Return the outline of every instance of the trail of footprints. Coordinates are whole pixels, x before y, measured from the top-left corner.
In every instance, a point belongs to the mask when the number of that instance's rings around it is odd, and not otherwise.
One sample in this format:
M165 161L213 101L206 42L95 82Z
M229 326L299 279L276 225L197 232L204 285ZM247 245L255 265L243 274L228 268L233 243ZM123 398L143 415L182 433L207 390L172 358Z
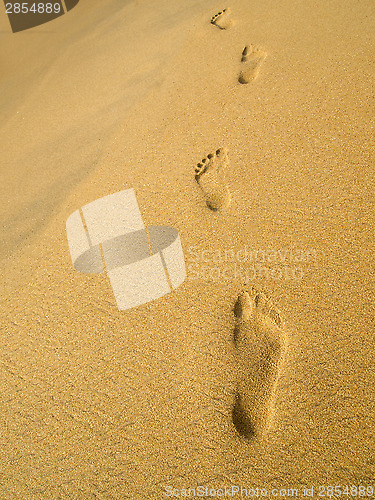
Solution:
M236 322L233 337L236 350L239 372L232 414L232 419L235 429L243 438L262 438L272 425L274 413L275 388L285 348L285 334L283 322L280 313L265 294L251 287L240 294L234 307L234 314ZM227 147L222 147L201 160L195 167L195 178L202 192L209 209L216 212L228 207L231 201L231 196L226 177L230 167ZM262 65L267 56L266 51L253 45L248 45L243 48L241 59L241 67L238 78L239 83L247 84L255 80L258 76ZM229 8L225 8L211 18L211 23L223 31L235 25Z
M226 148L222 148L213 153L208 154L195 168L195 178L197 182L202 190L207 205L210 210L217 211L223 209L229 206L231 201L231 195L226 180L226 170L229 170L228 152ZM241 84L247 84L255 80L258 76L262 65L267 55L266 51L253 45L249 45L244 47L241 58L241 68L238 79ZM231 12L230 8L225 8L211 18L211 23L220 29L225 30L231 28L235 23L231 16Z
M245 46L243 50L241 59L242 65L238 79L241 84L246 84L252 82L258 77L260 69L267 55L267 53L262 49L252 45L248 46ZM219 28L219 29L224 30L231 28L235 23L231 16L231 12L230 8L225 8L211 18L211 23Z

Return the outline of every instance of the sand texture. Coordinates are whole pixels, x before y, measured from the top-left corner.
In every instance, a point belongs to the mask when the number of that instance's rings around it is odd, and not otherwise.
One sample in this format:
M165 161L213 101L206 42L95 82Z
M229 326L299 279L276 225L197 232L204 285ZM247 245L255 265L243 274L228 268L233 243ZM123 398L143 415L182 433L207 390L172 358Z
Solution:
M14 34L1 13L0 90L1 213L0 402L0 500L155 500L167 498L166 488L230 488L297 489L301 499L305 488L314 487L314 499L322 486L375 487L374 210L374 143L375 5L372 0L234 1L228 4L199 0L82 0L69 13L45 25ZM179 231L188 275L176 290L154 301L125 311L118 310L107 274L82 274L72 267L65 226L70 214L96 199L134 187L145 226L171 226Z

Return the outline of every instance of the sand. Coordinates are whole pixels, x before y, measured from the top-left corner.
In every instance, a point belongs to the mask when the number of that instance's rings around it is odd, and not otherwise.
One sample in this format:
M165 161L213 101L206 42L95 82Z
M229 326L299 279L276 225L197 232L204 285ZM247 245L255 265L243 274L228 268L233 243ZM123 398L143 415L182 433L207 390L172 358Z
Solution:
M187 488L208 487L202 499L223 487L263 488L271 498L271 490L296 489L301 499L305 488L314 488L314 499L326 486L375 487L374 424L374 342L373 171L375 8L370 0L252 2L234 0L229 6L215 2L83 0L70 13L42 26L12 35L5 14L1 14L0 132L2 193L0 204L3 233L1 251L1 397L0 498L21 500L162 499ZM169 225L180 231L188 277L175 292L133 309L119 312L107 276L78 273L71 264L65 227L68 216L88 202L133 187L146 225ZM232 420L240 379L252 369L254 317L245 314L248 348L235 342L238 319L233 312L239 295L252 287L266 294L283 317L285 344L269 376L256 375L268 424L260 433L239 433ZM229 150L224 175L216 182L231 200L216 211L207 206L207 193L195 179L197 163L222 148ZM272 326L260 331L266 340Z

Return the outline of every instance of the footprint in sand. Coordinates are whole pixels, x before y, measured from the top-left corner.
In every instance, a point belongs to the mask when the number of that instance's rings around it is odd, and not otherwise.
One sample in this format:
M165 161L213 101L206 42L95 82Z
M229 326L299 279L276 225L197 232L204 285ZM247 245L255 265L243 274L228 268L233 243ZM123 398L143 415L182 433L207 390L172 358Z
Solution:
M225 172L229 165L228 152L227 148L220 148L214 153L207 155L195 168L195 178L204 194L207 206L212 210L215 211L229 206L231 199L229 188L226 183Z
M220 12L215 15L211 18L211 23L223 30L231 28L234 24L234 22L231 18L231 12L230 8L225 8Z
M249 291L243 291L239 296L234 308L234 312L236 319L236 325L234 333L234 340L237 351L239 367L239 377L236 396L232 416L234 425L239 434L247 438L254 437L260 437L266 433L272 423L274 394L279 371L280 362L285 348L285 336L283 323L279 311L264 294L253 288Z
M247 46L243 49L241 61L243 63L243 67L241 71L238 79L241 84L245 84L249 83L253 81L258 77L260 69L264 61L267 56L267 54L263 49L255 47L252 45Z

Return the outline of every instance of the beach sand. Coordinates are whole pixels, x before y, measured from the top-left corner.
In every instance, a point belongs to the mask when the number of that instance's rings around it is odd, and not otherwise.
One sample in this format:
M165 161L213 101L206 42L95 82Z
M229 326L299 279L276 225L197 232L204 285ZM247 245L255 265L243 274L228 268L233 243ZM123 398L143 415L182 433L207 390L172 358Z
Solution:
M180 493L183 488L263 488L266 492L296 489L301 499L305 488L314 488L314 499L328 486L375 487L374 296L373 214L375 5L370 0L250 2L235 0L225 6L212 1L158 1L83 0L69 13L45 25L13 34L2 13L0 64L1 217L2 221L0 344L0 499L35 500L167 499L168 486ZM186 280L175 292L133 309L119 311L107 276L78 273L72 265L64 226L69 215L92 200L133 187L146 225L169 225L179 230L187 268ZM220 177L195 179L197 163L222 148L227 153ZM261 327L254 309L267 296L284 321L281 327L266 313ZM219 210L210 210L206 198L219 189Z

